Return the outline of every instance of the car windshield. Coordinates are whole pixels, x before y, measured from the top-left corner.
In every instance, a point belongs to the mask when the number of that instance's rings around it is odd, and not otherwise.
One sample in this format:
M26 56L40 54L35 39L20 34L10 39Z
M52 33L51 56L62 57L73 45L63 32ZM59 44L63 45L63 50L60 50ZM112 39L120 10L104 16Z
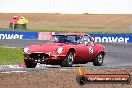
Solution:
M80 38L79 36L73 35L56 35L52 37L52 41L54 42L61 43L71 43L76 44L77 42Z

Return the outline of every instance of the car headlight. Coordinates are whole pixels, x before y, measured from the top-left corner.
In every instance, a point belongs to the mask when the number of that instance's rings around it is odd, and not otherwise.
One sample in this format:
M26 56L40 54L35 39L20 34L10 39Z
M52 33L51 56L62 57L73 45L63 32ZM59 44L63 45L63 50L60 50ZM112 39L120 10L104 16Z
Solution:
M57 51L59 54L63 52L63 48L61 47L60 46L57 50Z
M30 50L28 49L30 48L26 47L23 49L24 53L26 53Z

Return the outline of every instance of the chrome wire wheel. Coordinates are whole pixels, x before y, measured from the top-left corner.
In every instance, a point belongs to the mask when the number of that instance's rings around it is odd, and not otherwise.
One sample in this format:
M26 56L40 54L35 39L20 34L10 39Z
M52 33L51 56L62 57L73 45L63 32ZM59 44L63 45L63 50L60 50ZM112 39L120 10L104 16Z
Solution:
M74 52L70 51L69 51L66 57L62 62L60 65L62 66L60 67L72 67L72 66L74 62Z
M69 64L73 64L74 58L73 54L71 53L69 53L67 59Z
M93 65L96 66L101 66L103 63L104 58L104 54L102 53L98 54L98 55L94 61L93 60Z
M97 58L98 58L99 63L103 63L103 55L101 54L99 54Z

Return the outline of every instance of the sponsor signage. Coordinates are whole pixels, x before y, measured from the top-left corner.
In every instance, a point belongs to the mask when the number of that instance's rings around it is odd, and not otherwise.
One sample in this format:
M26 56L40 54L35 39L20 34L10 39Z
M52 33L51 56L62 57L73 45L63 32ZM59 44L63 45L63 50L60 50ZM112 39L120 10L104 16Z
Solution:
M27 32L13 31L0 31L0 39L24 39L39 40L50 40L53 33L54 35L54 32ZM90 34L93 38L95 42L99 42L102 43L107 42L112 43L113 41L113 43L117 42L122 43L132 43L132 34Z
M113 42L126 43L131 43L132 41L132 34L90 34L93 38L95 42L101 42L102 43L107 42L112 43Z
M0 31L0 39L32 39L37 40L38 38L38 32L25 32L11 31Z
M0 31L0 39L4 39L2 40L7 39L21 39L19 40L25 39L23 40L27 39L28 41L28 39L33 40L50 40L52 36L53 33L54 35L54 32L26 32L12 31Z

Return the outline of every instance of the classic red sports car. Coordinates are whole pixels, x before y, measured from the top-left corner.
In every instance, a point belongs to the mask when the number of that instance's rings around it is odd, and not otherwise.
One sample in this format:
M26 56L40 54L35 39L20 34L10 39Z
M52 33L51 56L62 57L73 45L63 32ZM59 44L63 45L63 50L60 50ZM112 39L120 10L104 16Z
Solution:
M62 33L64 34L59 34L53 35L51 42L43 45L31 45L23 49L24 57L25 64L27 68L35 68L37 64L37 63L48 64L54 64L59 65L63 67L69 67L73 65L74 64L81 64L91 62L93 62L93 65L96 66L101 66L103 63L103 61L106 51L104 46L100 44L95 43L90 35L78 33Z

